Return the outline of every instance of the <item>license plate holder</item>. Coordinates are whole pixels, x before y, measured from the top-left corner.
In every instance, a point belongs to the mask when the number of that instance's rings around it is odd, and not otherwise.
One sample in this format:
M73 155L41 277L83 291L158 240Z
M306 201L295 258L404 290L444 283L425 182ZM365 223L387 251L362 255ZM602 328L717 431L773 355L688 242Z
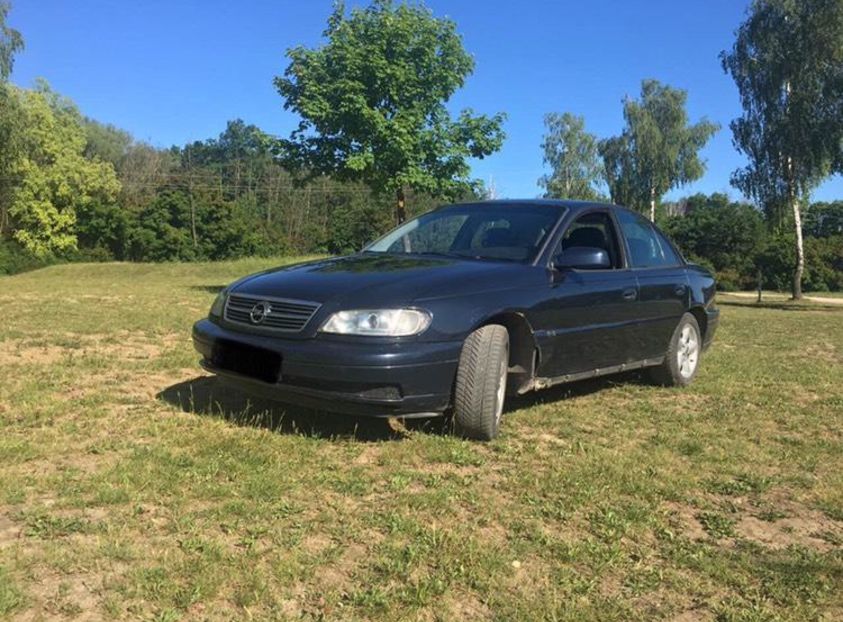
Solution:
M282 355L276 352L248 344L227 340L220 340L214 345L212 359L214 366L221 369L273 384L277 383L281 377Z

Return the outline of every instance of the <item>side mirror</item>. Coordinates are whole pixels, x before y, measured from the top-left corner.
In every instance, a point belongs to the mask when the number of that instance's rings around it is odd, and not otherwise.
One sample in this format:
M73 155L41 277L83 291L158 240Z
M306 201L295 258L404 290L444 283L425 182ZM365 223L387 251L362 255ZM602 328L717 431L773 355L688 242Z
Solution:
M595 269L607 269L611 267L609 256L606 250L594 247L570 247L558 255L553 260L553 268L560 271L572 269L580 269L584 270Z

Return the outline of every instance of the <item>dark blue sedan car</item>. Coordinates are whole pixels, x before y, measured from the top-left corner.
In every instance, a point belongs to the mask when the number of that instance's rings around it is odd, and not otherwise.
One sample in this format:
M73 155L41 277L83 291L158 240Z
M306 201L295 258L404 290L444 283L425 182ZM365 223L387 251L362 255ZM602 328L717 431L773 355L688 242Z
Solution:
M654 380L665 385L686 386L696 375L702 351L711 343L718 321L714 278L706 269L687 263L666 236L641 215L621 207L587 202L532 200L482 202L445 206L407 222L357 254L278 268L245 277L221 291L208 316L194 325L193 338L205 368L241 389L283 401L354 414L404 417L452 414L456 432L471 438L487 440L497 435L505 396L625 370L646 368Z

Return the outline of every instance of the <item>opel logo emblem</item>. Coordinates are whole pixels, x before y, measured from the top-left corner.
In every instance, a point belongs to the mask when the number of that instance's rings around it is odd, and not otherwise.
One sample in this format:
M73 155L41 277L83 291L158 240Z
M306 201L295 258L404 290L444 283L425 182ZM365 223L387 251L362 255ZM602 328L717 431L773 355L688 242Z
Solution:
M263 302L259 302L252 307L249 316L253 324L261 324L265 320L266 316L270 314L271 310L269 303Z

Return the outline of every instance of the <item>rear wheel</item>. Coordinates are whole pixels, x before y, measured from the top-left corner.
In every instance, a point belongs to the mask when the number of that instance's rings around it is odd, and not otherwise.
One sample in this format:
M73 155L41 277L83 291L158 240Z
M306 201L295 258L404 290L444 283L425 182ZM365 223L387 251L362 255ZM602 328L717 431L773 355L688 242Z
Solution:
M509 341L507 329L500 325L487 325L471 333L463 345L457 372L454 403L454 429L457 434L471 439L489 441L497 435L504 404L509 356Z
M681 319L672 336L664 361L660 366L652 368L649 373L653 381L666 386L686 386L691 383L696 374L700 360L702 341L698 322L692 314L686 313Z

